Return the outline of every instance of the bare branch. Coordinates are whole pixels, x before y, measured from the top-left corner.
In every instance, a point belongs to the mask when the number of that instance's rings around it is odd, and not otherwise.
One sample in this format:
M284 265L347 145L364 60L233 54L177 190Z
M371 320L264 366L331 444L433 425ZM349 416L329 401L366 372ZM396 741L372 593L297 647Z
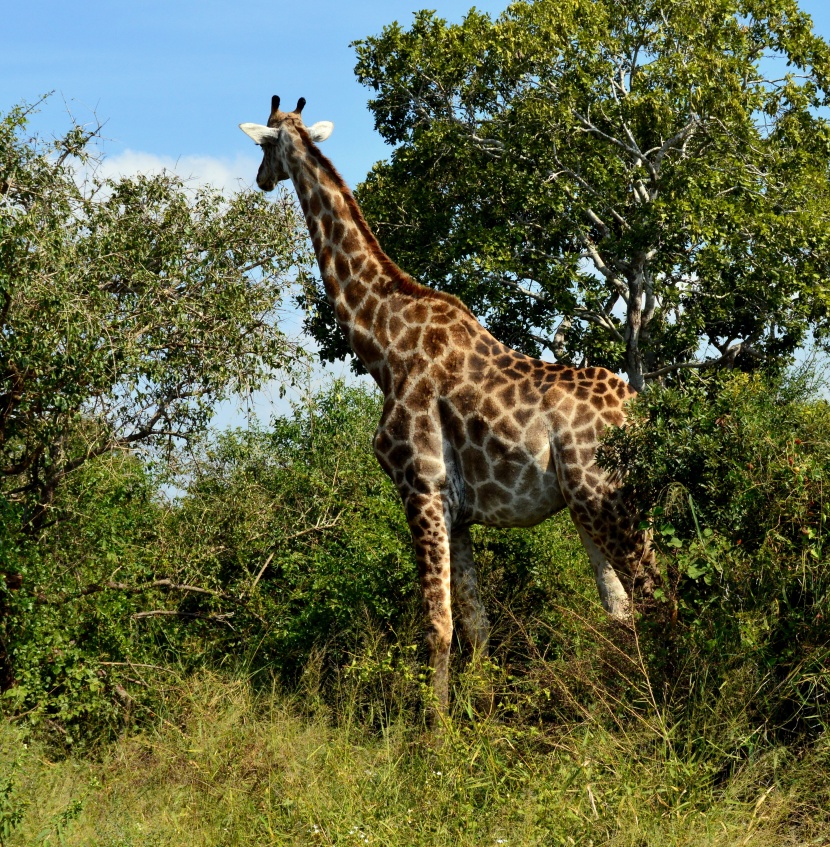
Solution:
M602 274L628 306L629 300L629 295L628 288L620 276L607 266L600 253L597 247L587 234L582 233L580 236L580 241L597 270Z
M562 162L554 146L554 155L556 163L560 170L548 173L544 179L545 182L552 181L557 181L560 176L567 176L574 180L584 190L599 199L604 208L622 229L626 230L630 229L626 220L618 211L608 204L607 199L602 193L598 191L577 171ZM576 199L566 186L565 191L572 200ZM590 214L596 214L593 210L589 208Z
M530 332L532 333L528 333L528 338L529 337L537 342L541 345L543 349L548 349L553 350L552 343L550 339L537 334Z
M141 593L157 588L188 593L197 593L235 602L239 601L225 593L190 585L176 583L168 578L164 578L136 585L115 582L110 580L102 583L93 583L72 594L64 595L51 601L42 594L37 597L38 602L54 605L61 605L83 597L104 591L117 591L130 594Z
M535 301L544 305L550 305L550 300L546 297L538 294L522 286L514 280L504 277L495 278L490 276L489 279L496 279L502 283L513 288L522 294Z
M665 141L660 148L653 148L645 153L648 155L656 150L655 161L655 169L659 173L661 163L670 150L677 148L679 144L682 150L688 140L700 124L700 119L695 115L690 118L689 122L674 135Z
M257 574L250 588L247 592L248 594L252 593L274 556L273 551L267 558ZM242 601L246 592L244 589L239 598Z
M670 364L644 374L644 379L654 379L658 377L684 369L703 369L726 364L732 365L735 359L740 352L745 349L751 351L752 349L748 342L741 342L731 347L727 348L723 355L716 359L682 362Z
M315 525L291 534L280 539L281 544L298 538L314 532L334 528L340 523L340 515L334 519L326 523L322 523L318 521Z
M118 661L98 661L97 664L102 666L121 667L140 668L157 670L176 675L178 672L173 669L162 666L142 663L135 663L127 661L122 662Z
M135 620L153 617L176 617L206 620L212 622L230 625L228 619L232 617L232 613L220 614L207 614L195 612L186 612L174 610L150 610L136 613L132 616Z

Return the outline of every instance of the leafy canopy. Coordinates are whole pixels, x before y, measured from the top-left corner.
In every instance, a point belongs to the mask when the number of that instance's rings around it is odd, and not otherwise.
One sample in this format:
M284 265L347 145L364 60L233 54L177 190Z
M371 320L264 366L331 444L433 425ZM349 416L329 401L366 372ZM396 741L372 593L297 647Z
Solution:
M830 90L830 50L792 0L538 0L514 3L496 20L472 10L461 25L449 25L430 11L417 13L409 30L394 22L377 36L356 42L358 79L375 93L370 103L379 133L395 148L390 160L376 164L357 193L364 212L394 259L422 280L460 295L502 340L533 355L550 348L559 360L603 365L625 372L634 386L687 367L780 365L813 329L820 335L827 330L830 128L823 112ZM339 353L332 321L322 313L313 327L329 357Z
M277 368L289 369L301 353L277 327L277 309L294 273L304 273L307 262L294 208L285 198L271 205L259 193L241 192L227 199L212 189L190 189L174 174L115 179L81 178L97 131L76 126L52 144L26 137L27 110L20 107L0 119L0 490L41 517L60 480L91 457L115 450L185 438L205 426L217 401L230 393L254 389Z

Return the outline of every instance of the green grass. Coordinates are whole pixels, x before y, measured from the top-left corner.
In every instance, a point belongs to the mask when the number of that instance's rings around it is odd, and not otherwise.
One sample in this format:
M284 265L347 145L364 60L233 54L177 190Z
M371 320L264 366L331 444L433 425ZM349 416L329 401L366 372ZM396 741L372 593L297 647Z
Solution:
M8 722L0 727L0 843L10 846L39 844L94 845L390 845L638 845L830 845L830 738L797 755L770 746L726 774L716 772L715 759L679 752L671 731L652 710L610 722L601 712L568 723L531 725L508 717L478 718L471 704L483 681L472 673L459 675L455 713L441 734L427 730L416 715L401 708L390 722L377 714L395 714L395 708L367 710L363 685L345 679L339 707L326 706L317 698L255 693L249 683L205 675L171 685L169 703L152 727L104 748L98 758L57 757Z

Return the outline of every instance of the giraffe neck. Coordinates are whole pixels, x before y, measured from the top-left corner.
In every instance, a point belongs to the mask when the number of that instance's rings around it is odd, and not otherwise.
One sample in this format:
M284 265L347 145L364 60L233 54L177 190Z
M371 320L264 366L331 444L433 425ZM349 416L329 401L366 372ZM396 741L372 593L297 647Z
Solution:
M300 130L294 148L286 157L288 171L297 192L315 251L328 298L334 307L340 302L348 288L370 286L377 288L392 277L402 273L385 254L364 219L347 185L331 163Z
M337 321L357 356L381 384L379 373L389 351L386 333L378 330L378 323L387 320L390 309L401 309L407 301L427 297L450 299L465 311L466 307L449 295L441 294L416 282L398 268L383 251L362 215L347 185L331 163L298 128L292 146L284 157L285 165L299 197L319 265L328 300L334 308Z

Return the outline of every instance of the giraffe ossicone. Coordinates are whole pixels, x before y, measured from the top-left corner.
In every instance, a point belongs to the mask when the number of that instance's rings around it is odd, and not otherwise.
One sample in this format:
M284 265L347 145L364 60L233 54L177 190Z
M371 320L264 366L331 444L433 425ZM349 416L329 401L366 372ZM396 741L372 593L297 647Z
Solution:
M275 95L267 125L243 124L239 126L263 148L263 159L257 174L257 185L267 192L283 179L292 179L306 220L329 303L351 347L384 395L383 413L374 438L374 453L399 490L412 536L428 625L428 641L437 704L444 711L448 702L448 667L455 605L461 632L477 655L486 654L490 624L479 594L469 530L474 523L502 527L534 525L568 507L593 568L602 604L611 616L624 622L631 617L630 597L636 582L648 592L656 573L650 541L623 500L619 481L596 465L596 448L605 429L625 422L625 405L636 393L619 377L603 368L575 368L530 358L498 342L459 299L415 282L384 253L341 176L315 145L332 131L329 121L305 127L300 116L306 101L301 98L293 112L281 112Z

